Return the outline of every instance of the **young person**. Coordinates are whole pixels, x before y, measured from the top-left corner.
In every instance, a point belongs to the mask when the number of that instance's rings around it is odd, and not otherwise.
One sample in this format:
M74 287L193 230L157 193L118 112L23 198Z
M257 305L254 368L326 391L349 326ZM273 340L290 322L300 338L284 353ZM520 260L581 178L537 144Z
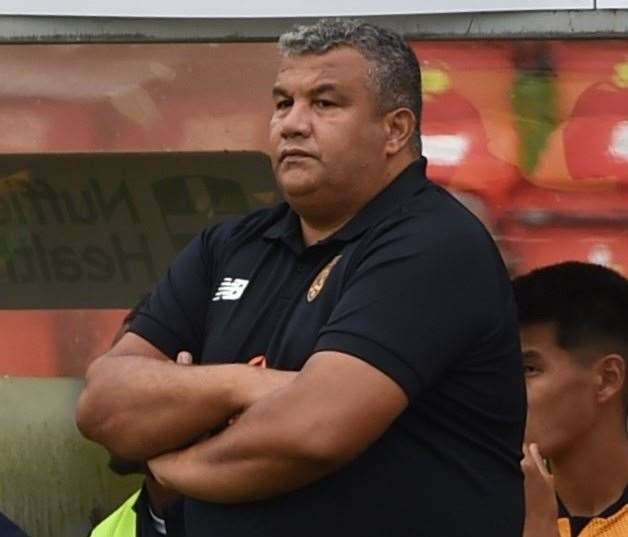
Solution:
M568 262L539 269L514 280L515 295L518 304L528 401L525 455L522 465L525 475L526 501L527 507L525 537L628 537L628 460L626 363L628 359L628 281L619 274L605 267L586 263Z

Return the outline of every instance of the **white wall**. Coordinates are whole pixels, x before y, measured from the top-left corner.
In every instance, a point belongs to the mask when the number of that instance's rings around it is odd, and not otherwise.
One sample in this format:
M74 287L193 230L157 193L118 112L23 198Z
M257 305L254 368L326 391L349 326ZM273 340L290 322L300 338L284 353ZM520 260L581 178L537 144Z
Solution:
M176 2L169 0L107 0L58 0L54 2L47 0L3 0L0 5L0 15L44 15L77 16L152 17L255 18L278 17L358 16L445 13L583 9L595 9L594 0L450 0L446 2L439 0L389 0L385 2L378 0L321 0L297 3L292 0L242 0L238 2L209 2L197 0L180 0ZM628 5L628 0L603 0L608 3Z

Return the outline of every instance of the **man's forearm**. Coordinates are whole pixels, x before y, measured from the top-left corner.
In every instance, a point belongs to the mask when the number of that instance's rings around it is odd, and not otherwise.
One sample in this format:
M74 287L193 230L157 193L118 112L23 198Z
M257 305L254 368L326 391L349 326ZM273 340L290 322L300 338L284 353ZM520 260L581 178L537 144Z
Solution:
M238 393L234 386L239 376L246 375L247 365L185 366L161 360L139 356L104 356L96 361L88 371L86 387L80 397L77 412L77 423L84 435L104 445L113 453L130 459L143 460L172 449L178 448L224 422L240 410L240 403L233 395Z
M160 483L177 491L183 495L214 503L237 503L262 500L295 490L319 479L334 470L332 466L298 457L277 457L270 453L266 455L259 453L249 458L229 458L219 461L213 459L213 449L206 449L214 440L208 439L187 449L163 455L149 461L149 466Z
M241 426L237 424L221 433L182 450L169 453L148 461L149 468L157 480L165 486L183 494L204 501L219 503L236 503L261 500L292 491L315 481L335 470L337 466L330 461L296 453L281 453L276 447L265 452L261 450L233 450L236 446L241 445L239 435L245 432L232 433Z
M232 425L219 434L201 441L190 447L174 452L165 454L148 462L151 472L160 483L185 495L202 500L219 503L234 503L259 500L292 491L317 480L337 469L341 462L323 450L318 450L317 441L307 441L307 437L312 437L317 433L299 425L297 413L287 420L273 419L273 401L271 396L254 405Z
M320 479L355 459L384 433L408 405L408 399L403 389L385 374L358 358L334 351L323 351L313 355L293 381L253 404L234 423L219 434L180 451L165 454L148 462L153 475L167 487L199 499L220 503L246 502L272 497L295 490Z

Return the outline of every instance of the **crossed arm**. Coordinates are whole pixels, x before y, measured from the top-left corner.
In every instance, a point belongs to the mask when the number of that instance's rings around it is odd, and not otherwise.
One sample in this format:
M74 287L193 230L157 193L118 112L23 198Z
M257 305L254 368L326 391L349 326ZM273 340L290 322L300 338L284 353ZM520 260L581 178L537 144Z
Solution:
M383 373L357 358L337 352L319 352L311 357L300 374L290 383L247 408L234 424L221 433L177 452L166 454L149 462L150 469L161 484L190 496L213 502L226 503L258 500L294 490L329 474L356 457L382 434L407 405L407 397L400 387Z
M168 362L151 344L129 333L111 353L99 359L88 371L86 388L79 402L77 421L84 434L107 447L110 451L133 459L149 459L150 470L161 484L189 496L219 503L241 502L269 497L293 490L323 477L356 457L384 432L409 403L406 394L391 378L360 359L338 352L321 352L313 355L299 374L254 368L246 365L182 366ZM204 434L236 414L241 414L234 424L215 435L201 439Z
M77 424L83 435L103 445L114 455L130 460L146 460L190 443L221 425L260 398L293 379L294 373L262 369L241 364L194 366L176 364L154 346L136 334L127 333L110 351L93 362L86 373L86 386L79 398L76 415Z

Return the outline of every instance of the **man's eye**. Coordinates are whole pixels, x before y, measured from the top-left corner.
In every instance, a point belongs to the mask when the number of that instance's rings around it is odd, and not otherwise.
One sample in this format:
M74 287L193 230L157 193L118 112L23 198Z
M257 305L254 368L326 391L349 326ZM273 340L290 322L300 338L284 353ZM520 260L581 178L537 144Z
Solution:
M527 376L538 374L540 371L536 366L528 364L524 364L524 375Z
M332 101L323 99L319 99L314 102L315 106L319 108L327 108L335 106L335 103Z
M278 111L279 110L285 109L292 105L292 101L288 99L283 99L275 102L275 107Z

